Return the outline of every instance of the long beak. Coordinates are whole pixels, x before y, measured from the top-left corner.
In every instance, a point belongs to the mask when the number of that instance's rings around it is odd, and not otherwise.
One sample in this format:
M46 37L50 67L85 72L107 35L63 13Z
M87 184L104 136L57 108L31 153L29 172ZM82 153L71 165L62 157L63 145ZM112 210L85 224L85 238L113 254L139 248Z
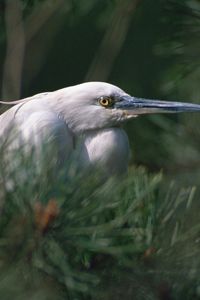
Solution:
M128 96L122 96L124 97L120 101L115 104L115 107L123 110L129 115L149 114L158 113L172 113L191 112L200 112L200 104L196 104L180 102L163 101L159 100L155 100L139 98L132 97L127 95Z

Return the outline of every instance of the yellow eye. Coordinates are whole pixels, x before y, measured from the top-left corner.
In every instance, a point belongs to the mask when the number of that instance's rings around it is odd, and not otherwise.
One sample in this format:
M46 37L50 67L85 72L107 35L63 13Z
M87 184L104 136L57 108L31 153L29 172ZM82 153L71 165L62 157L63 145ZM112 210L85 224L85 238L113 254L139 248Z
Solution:
M100 105L101 105L105 107L111 107L112 106L114 102L112 98L108 97L101 97L99 101Z

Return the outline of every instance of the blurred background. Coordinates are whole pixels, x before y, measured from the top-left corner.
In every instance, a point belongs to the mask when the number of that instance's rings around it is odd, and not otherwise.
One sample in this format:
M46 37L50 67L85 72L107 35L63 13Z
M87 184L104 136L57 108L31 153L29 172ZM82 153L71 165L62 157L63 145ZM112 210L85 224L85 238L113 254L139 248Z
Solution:
M14 0L0 1L0 67L1 99L6 100L17 99L45 91L51 91L86 81L106 81L117 85L132 95L149 98L193 102L200 102L200 87L199 83L200 75L199 50L200 42L200 4L198 0L100 0L89 0L85 1L75 0ZM189 173L198 173L200 162L199 152L200 148L199 140L200 136L199 119L199 114L187 114L179 116L162 115L141 117L126 125L131 143L133 153L132 162L146 166L152 171L165 169L170 173Z
M118 86L133 96L158 99L200 103L200 0L39 0L0 0L0 98L5 101L18 99L46 91L50 91L87 81L105 81ZM181 289L182 277L178 286L172 276L174 264L176 264L176 271L183 267L187 279L185 284L192 284L195 270L195 295L190 293L187 299L200 299L199 270L197 266L196 257L199 252L199 216L200 144L200 114L189 113L178 115L155 115L139 117L125 125L130 140L132 153L131 166L144 166L153 176L161 171L164 173L164 193L157 198L161 204L163 199L173 204L176 209L184 197L188 199L186 207L189 207L194 189L187 191L190 186L195 187L195 201L187 216L182 206L172 218L172 223L170 217L174 212L173 208L162 220L165 230L161 232L157 222L152 231L158 235L145 245L151 246L152 240L158 241L161 257L158 266L159 271L169 265L172 271L169 276L171 281L169 288L165 281L156 287L161 296L147 298L148 291L133 299L184 299L185 291ZM142 281L154 288L155 281L159 278L158 272L152 280L150 272L147 280L138 272L135 281L128 285L126 280L130 280L129 273L116 275L115 279L120 285L118 294L115 293L116 285L112 286L112 276L105 280L109 288L102 299L112 299L114 293L116 299L121 299L125 294L127 299L132 299L136 284L138 292ZM176 249L169 248L175 244L178 228L178 220L182 226L183 231L193 225L195 238L190 231L188 235L190 242L186 243L183 237ZM140 175L133 175L136 192L141 191L148 181L142 171ZM154 248L149 248L145 255L144 274L149 267L157 267L147 259L154 252ZM149 207L141 218L149 229L149 216L154 210ZM177 297L169 296L171 287L181 290ZM175 182L175 189L184 188L179 194L171 190L171 183ZM149 194L150 183L144 198L148 200ZM164 224L170 219L170 224L167 230ZM138 215L132 224L139 224ZM186 275L189 267L191 272L189 279ZM86 252L83 265L87 266ZM107 266L107 260L103 261L103 266ZM1 106L1 112L8 107ZM137 176L143 179L137 182ZM106 273L100 268L101 274Z

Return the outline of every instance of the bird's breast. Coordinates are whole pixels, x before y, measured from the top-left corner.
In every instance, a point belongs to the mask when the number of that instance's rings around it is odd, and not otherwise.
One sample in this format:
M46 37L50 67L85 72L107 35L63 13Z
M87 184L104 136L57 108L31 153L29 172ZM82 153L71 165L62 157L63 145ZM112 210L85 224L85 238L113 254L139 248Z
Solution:
M84 138L82 146L81 157L82 162L85 166L89 166L88 165L103 169L103 170L107 175L120 174L126 171L128 166L129 156L129 143L128 138L124 130L120 128L111 128L109 129L104 129L87 133Z

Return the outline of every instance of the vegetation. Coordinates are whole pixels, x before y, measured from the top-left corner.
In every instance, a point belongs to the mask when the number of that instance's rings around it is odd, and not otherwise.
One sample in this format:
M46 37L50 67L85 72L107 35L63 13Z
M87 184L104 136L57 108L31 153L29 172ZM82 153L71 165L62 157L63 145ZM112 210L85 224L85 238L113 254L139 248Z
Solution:
M15 167L9 175L14 186L10 188L5 185L5 179L8 175L8 170L4 162L5 148L1 146L0 157L1 196L0 241L0 299L73 299L149 299L200 299L199 216L200 143L199 114L188 114L179 116L158 115L141 117L125 125L130 141L133 154L128 177L120 179L112 178L106 182L100 182L97 173L90 178L72 174L70 165L66 184L59 176L53 187L49 186L48 171L38 182L37 171L33 166L31 158L21 160L20 169ZM90 80L108 81L117 85L133 95L149 98L180 100L190 102L200 102L199 78L200 74L199 53L200 4L198 0L112 0L108 1L50 0L1 0L0 5L0 62L1 98L5 100L11 100L48 90L52 90ZM20 178L23 168L29 170L27 178Z

